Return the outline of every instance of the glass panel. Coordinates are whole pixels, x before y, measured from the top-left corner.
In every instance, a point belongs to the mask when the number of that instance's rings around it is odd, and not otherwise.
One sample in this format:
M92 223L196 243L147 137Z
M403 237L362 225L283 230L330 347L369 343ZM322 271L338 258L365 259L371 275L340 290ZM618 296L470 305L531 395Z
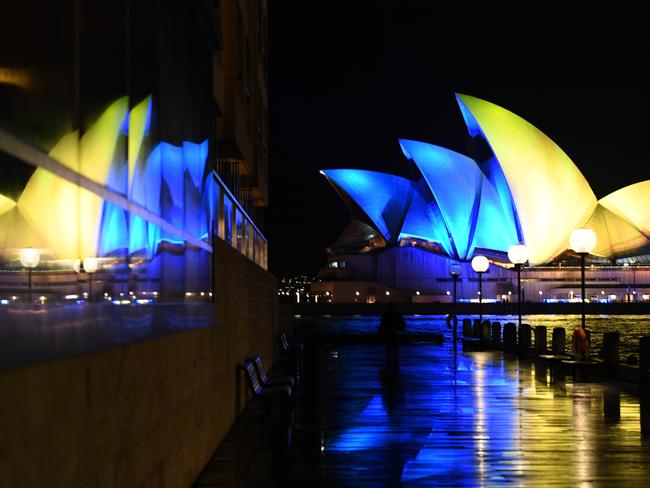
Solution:
M149 0L137 2L79 4L78 17L73 10L75 3L25 1L6 5L0 20L0 45L12 47L0 50L0 125L21 140L47 153L56 163L99 184L99 188L78 178L9 157L0 150L0 243L0 274L21 277L20 250L29 247L38 249L39 261L34 271L38 293L49 299L83 295L92 289L95 299L117 300L148 299L175 299L208 290L211 282L211 256L208 245L215 231L232 236L233 202L222 202L222 192L208 171L209 139L213 127L211 74L212 54L196 24L192 8ZM15 290L23 286L14 281L7 286ZM28 294L16 292L20 300ZM28 37L30 42L14 42Z
M240 210L236 208L235 212L236 218L236 244L235 246L237 250L243 253L244 251L244 225L243 216Z
M224 240L230 245L232 245L234 241L233 224L234 205L230 197L224 194L223 200L224 204Z
M217 195L216 200L218 220L217 229L217 236L223 240L226 240L226 235L225 231L226 225L225 213L224 202L224 192L221 187L217 183L216 188Z
M249 259L254 260L253 241L253 237L254 229L250 222L247 222L246 225L247 230L246 235L246 239L247 255Z

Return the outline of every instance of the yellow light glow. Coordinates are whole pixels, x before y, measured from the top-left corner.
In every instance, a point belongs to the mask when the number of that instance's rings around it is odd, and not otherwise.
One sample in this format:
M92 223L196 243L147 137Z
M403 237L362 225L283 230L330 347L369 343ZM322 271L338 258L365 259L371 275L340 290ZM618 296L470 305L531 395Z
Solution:
M30 74L27 70L23 69L4 67L0 67L0 84L12 85L23 88L28 89L32 86L32 78Z
M647 197L650 193L650 180L640 182L630 185L614 192L601 199L599 202L602 206L626 219L649 237L650 235L650 199Z
M129 188L131 187L133 179L133 175L137 164L145 134L151 101L151 96L148 96L141 102L132 109L129 115L129 129L128 152L129 176Z
M16 202L9 198L1 194L0 195L0 215L10 210L15 207L16 203Z
M118 141L121 136L121 129L128 111L128 97L122 97L110 105L97 121L83 136L81 140L81 159L77 170L83 175L101 184L106 184L113 160L115 156L115 152Z
M594 213L585 227L593 230L596 235L597 243L592 253L593 254L612 259L624 255L634 254L635 251L640 249L648 243L647 238L642 234L640 230L599 203Z
M17 202L17 206L34 239L38 240L38 247L49 248L57 259L74 259L80 256L92 256L97 255L103 200L95 194L44 169L39 166L31 177ZM114 102L89 129L83 136L80 143L77 131L67 134L60 139L49 154L64 165L101 184L106 183L128 107L127 98L123 97ZM28 233L21 225L13 225L14 230L20 233Z
M42 249L47 248L45 240L38 236L28 224L18 206L15 206L0 216L0 245L5 252L19 249L25 247L32 247Z
M566 249L569 235L573 229L583 226L592 214L597 204L596 198L587 182L576 166L557 144L528 122L507 110L486 101L466 95L457 95L477 121L499 162L508 183L519 217L525 241L530 253L529 260L531 265L545 263Z

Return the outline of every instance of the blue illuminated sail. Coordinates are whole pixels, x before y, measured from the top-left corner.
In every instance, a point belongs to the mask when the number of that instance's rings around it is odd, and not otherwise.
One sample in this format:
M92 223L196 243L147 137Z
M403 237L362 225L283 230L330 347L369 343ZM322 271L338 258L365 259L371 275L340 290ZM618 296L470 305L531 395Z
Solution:
M419 191L415 191L400 234L400 238L407 237L413 237L430 241L437 242L444 250L448 254L453 255L453 251L448 231L445 225L439 209L435 201L431 202L426 201Z
M496 190L487 178L483 175L482 180L479 211L474 228L474 234L470 250L468 254L471 256L475 248L480 248L498 251L507 252L509 247L520 242L518 238L515 226L506 218L504 218L504 212Z
M467 259L470 252L475 220L478 212L482 175L481 171L473 160L465 156L445 148L422 142L401 139L400 142L404 155L415 162L429 186L439 207L445 223L452 236L457 258Z
M379 172L351 169L333 169L321 171L335 186L346 194L361 208L377 229L388 241L395 241L399 235L414 191L412 181L405 178Z
M478 122L461 98L456 93L456 99L468 131L471 137L477 137L484 141L490 149L491 153L491 157L484 161L480 162L480 168L494 187L496 191L503 211L502 218L506 227L515 229L517 233L517 242L523 242L523 237L516 209L507 180L490 144Z

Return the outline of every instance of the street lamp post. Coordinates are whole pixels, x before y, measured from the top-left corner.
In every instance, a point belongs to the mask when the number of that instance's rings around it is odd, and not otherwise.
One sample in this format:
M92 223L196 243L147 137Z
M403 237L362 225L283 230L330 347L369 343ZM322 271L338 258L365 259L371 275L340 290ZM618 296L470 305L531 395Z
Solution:
M462 266L457 263L452 263L449 267L449 274L451 275L453 283L453 307L452 311L453 319L452 318L453 326L453 340L454 348L456 347L457 337L457 316L456 312L457 294L457 282L462 273Z
M88 274L89 288L88 302L92 302L92 274L97 271L98 265L97 259L93 257L83 259L83 267L87 274Z
M517 244L510 246L508 252L508 259L515 265L517 272L517 281L518 321L519 328L521 325L521 265L527 262L529 255L527 247L523 244Z
M35 248L23 248L20 254L20 261L22 266L28 270L28 299L31 304L32 301L32 273L33 269L37 267L40 261L40 252Z
M482 325L482 274L486 272L489 267L489 261L485 256L479 255L472 258L471 265L474 271L478 274L479 280L479 318Z
M569 240L569 248L579 254L581 259L581 304L582 328L585 329L585 257L595 248L597 241L595 232L590 229L580 228L571 232Z

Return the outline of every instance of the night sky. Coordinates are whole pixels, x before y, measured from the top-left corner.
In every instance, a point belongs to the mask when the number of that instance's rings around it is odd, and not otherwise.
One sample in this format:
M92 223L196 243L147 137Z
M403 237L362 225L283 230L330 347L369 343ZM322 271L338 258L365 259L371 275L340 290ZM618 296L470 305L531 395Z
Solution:
M349 220L349 212L328 182L317 171L322 168L349 168L372 169L406 175L406 163L396 139L413 138L466 153L465 127L453 93L465 93L493 102L521 116L553 139L582 171L598 198L629 184L650 178L649 149L650 76L646 74L650 57L650 31L641 12L588 9L575 14L546 5L531 11L492 10L492 5L478 9L462 2L456 11L432 1L345 1L319 3L272 1L269 8L270 75L269 84L271 187L265 230L270 242L270 268L278 277L300 273L315 274L324 261L323 247L334 242Z

